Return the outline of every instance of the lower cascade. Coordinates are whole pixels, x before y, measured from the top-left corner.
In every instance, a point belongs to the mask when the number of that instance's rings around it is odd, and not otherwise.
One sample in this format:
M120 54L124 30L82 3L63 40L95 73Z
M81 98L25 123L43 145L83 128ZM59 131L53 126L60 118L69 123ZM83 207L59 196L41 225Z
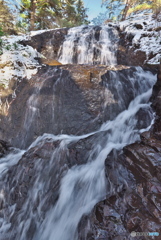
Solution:
M135 67L131 73L129 69L121 71L109 71L108 74L103 75L99 83L104 87L103 94L107 99L102 107L103 111L109 110L109 117L103 121L99 128L89 131L84 134L62 133L57 134L47 133L37 137L35 141L31 136L32 142L24 151L17 148L10 148L10 152L5 156L0 159L0 232L1 240L15 239L20 240L64 240L91 239L86 237L80 238L80 234L81 221L84 217L89 215L96 204L100 201L115 194L119 193L120 189L126 189L130 188L126 179L125 173L119 165L116 167L117 175L113 179L111 173L105 172L105 162L110 161L111 153L120 154L125 146L140 140L140 133L148 130L153 123L154 115L149 102L152 92L152 88L156 81L156 75L139 67ZM54 123L55 114L53 101L60 100L59 96L61 92L59 85L63 86L67 83L62 76L68 72L60 67L50 67L45 71L46 80L42 78L42 82L34 90L26 102L26 111L22 126L25 135L19 134L26 142L29 138L27 133L34 131L33 122L39 118L41 110L39 104L39 100L43 95L47 86L47 81L51 89L51 77L55 75L57 80L53 84L50 100L53 107L51 115ZM89 55L88 64L93 60L85 45L86 39L83 37L78 40L77 49L81 41L84 50L77 57L77 63L86 63L85 56ZM66 60L62 53L61 60L64 62L72 62L73 55ZM76 37L75 29L70 32L71 39ZM107 63L105 57L101 56L101 64ZM67 49L69 37L64 43ZM100 34L104 35L104 28ZM79 115L80 120L83 116ZM64 125L66 120L64 116ZM24 142L21 146L25 146Z

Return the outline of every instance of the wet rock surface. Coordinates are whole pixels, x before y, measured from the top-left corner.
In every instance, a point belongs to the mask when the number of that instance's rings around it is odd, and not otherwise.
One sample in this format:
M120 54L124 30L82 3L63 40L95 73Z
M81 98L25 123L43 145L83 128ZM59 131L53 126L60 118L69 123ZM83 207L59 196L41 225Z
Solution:
M15 147L25 148L29 146L36 138L44 133L61 134L68 134L79 135L91 132L97 130L101 124L109 119L111 120L127 107L133 96L133 84L127 81L126 77L135 77L137 70L135 67L118 66L112 68L103 66L69 65L58 66L60 67L48 66L42 67L36 75L29 80L23 81L19 84L16 90L16 98L11 100L8 105L8 110L6 115L1 114L1 125L0 134L1 138L8 141ZM121 85L124 96L122 102L118 102L119 90L112 87L116 84Z
M134 35L130 34L127 37L127 33L125 32L120 31L119 34L120 34L119 43L118 41L117 58L118 64L121 64L131 66L142 66L145 64L146 58L146 54L145 52L138 49L138 51L135 50L137 50L137 46L134 47L132 44L132 40L134 37Z
M13 136L15 145L23 144L23 138L29 145L37 135L41 135L45 132L60 134L63 127L64 133L68 131L68 122L75 127L69 128L70 133L78 131L79 134L93 131L99 127L100 123L98 119L102 122L115 117L115 115L127 108L133 94L132 85L127 86L126 76L133 77L136 73L136 68L133 67L129 68L121 66L113 69L102 66L97 67L75 66L66 65L58 67L43 67L38 74L29 81L23 81L17 90L17 97L11 105L9 111L8 119L3 116L2 123L7 126L6 137ZM78 227L78 239L84 240L85 239L132 239L129 234L133 231L144 232L159 231L160 224L160 166L159 162L161 145L160 140L156 140L152 132L146 132L141 135L142 142L125 147L124 152L117 152L113 151L107 158L105 162L105 172L107 181L106 198L95 206L92 212L89 216L83 216ZM5 239L16 239L20 234L17 227L21 223L18 221L24 219L23 224L28 220L28 210L33 213L33 217L27 226L27 237L32 240L36 231L38 222L41 223L44 219L47 210L55 204L59 196L59 190L61 178L72 166L86 163L94 142L102 135L100 144L104 145L104 133L99 133L85 139L80 140L65 146L61 145L59 140L48 139L40 142L26 151L19 162L11 168L5 176L3 188L5 199L1 205L1 217L7 217L11 223L9 230L10 236ZM114 92L113 86L117 78L118 84L122 84L124 94L130 96L125 100L123 97L120 106L118 103L118 96L119 92ZM47 128L51 125L50 121L53 116L51 110L56 108L54 114L59 114L57 124L55 128ZM116 112L111 116L110 107L111 104L116 104ZM33 201L33 195L35 197L33 206L30 203L30 197ZM157 99L154 95L154 106L157 109L155 101ZM110 116L104 114L104 112L110 112ZM12 210L11 205L15 208L12 216ZM65 118L71 113L70 119ZM36 172L42 172L39 177ZM8 124L3 123L4 119ZM2 152L4 154L4 144ZM145 239L143 237L135 239ZM62 124L60 123L63 115ZM53 108L53 102L56 102ZM110 77L114 74L114 78ZM39 130L43 132L35 132ZM25 135L22 134L26 130ZM55 160L55 164L51 163Z
M58 55L60 47L62 44L68 31L68 28L64 28L62 29L57 29L44 32L31 37L31 39L27 41L22 41L21 44L26 45L24 46L29 45L36 49L39 52L46 58L48 59L44 60L46 59L39 59L41 63L45 62L46 60L49 61L54 59L58 59Z
M107 196L104 200L97 204L90 215L84 216L80 222L78 230L79 238L81 240L85 239L92 240L96 239L103 240L120 240L124 239L130 240L134 239L131 235L131 232L158 232L160 235L161 223L161 163L161 150L160 127L161 122L160 113L160 109L161 65L160 67L157 83L154 87L152 97L153 103L152 105L156 112L156 117L155 122L151 130L141 134L141 142L136 143L126 146L121 153L116 153L112 152L107 158L105 162L105 171L107 179L107 186L111 183L111 188L107 188ZM138 236L134 238L139 240L146 239L151 239L151 236ZM160 239L160 236L154 236L153 239Z
M53 136L51 138L47 137L39 141L25 152L18 163L8 170L6 175L2 173L1 176L0 186L3 191L3 204L1 204L1 195L0 198L0 219L7 219L7 221L11 223L6 234L5 240L14 239L19 239L20 234L28 239L33 239L38 228L38 225L42 223L48 210L52 208L58 199L60 192L60 183L63 177L67 172L70 169L75 165L81 165L86 163L90 153L93 148L94 140L97 140L98 135L96 135L87 137L87 138L64 145L60 144L61 141L54 139ZM19 232L19 224L26 224L25 231L26 236ZM32 215L32 219L28 217L30 213ZM1 186L2 179L3 181L3 186ZM34 204L32 202L34 196ZM11 214L13 210L14 214Z
M0 140L0 159L2 157L9 152L10 147L12 147L8 144L9 143L2 140Z
M118 33L119 37L117 41L113 36L113 44L117 43L117 47L116 56L118 65L137 66L144 66L150 59L154 58L158 54L152 51L147 56L147 52L140 47L141 45L140 41L133 43L133 38L134 40L136 30L140 30L139 34L141 34L141 38L149 38L155 36L155 32L157 32L157 29L153 28L153 30L147 27L147 31L143 30L143 28L146 28L147 22L141 23L131 24L131 28L133 27L134 34L131 30L129 33L126 27L128 26L122 28L121 25L108 24L109 28L111 28L110 33L115 29ZM62 29L57 29L41 33L31 37L31 39L27 41L21 41L20 43L24 45L29 45L34 48L44 56L44 58L39 58L40 63L47 63L53 60L58 60L61 54L61 47L68 33L69 29L67 27ZM95 34L95 40L99 40L101 26L94 26ZM90 44L89 38L86 41ZM77 58L77 53L75 53L75 58ZM94 63L97 64L97 61Z
M132 85L128 85L126 79L128 75L133 77L137 69L119 66L115 68L101 66L65 65L60 67L46 66L42 67L36 75L30 80L24 80L16 85L16 99L9 96L5 111L1 111L1 122L0 137L16 147L26 148L40 135L44 133L61 134L70 134L79 135L97 130L105 121L113 119L120 112L127 108L133 96ZM161 113L160 109L161 89L161 76L159 72L157 82L152 95L153 107L156 112L156 120L151 130L141 135L141 142L132 144L124 148L123 152L111 152L105 162L106 186L106 198L97 204L89 215L82 217L78 227L78 239L83 240L123 240L130 240L135 239L129 235L132 231L139 232L160 232L161 226L161 147ZM72 166L86 163L87 156L92 148L93 136L70 145L66 148L62 148L59 141L48 139L31 148L22 156L21 160L9 170L5 178L4 185L0 187L6 191L0 194L5 196L5 201L0 197L0 218L9 219L11 223L9 234L4 240L15 239L19 236L18 228L19 224L26 224L28 217L28 208L33 213L33 217L28 224L27 238L32 239L37 227L37 222L41 223L47 210L56 203L59 196L59 190L61 178ZM57 59L59 48L67 33L67 29L51 31L32 37L31 41L21 43L31 45L44 55L49 56L49 60ZM121 37L118 53L118 63L130 65L143 65L146 55L141 52L134 56L131 46L132 36L129 36L125 47ZM113 85L118 83L123 85L122 92L127 99L118 104L119 92L113 90ZM8 150L8 144L4 141L0 141L0 157L4 157ZM31 195L36 197L32 207L30 203ZM148 239L152 237L136 237L137 240ZM54 156L53 152L59 153L59 158ZM37 179L37 170L42 173ZM140 116L144 117L144 112L140 111ZM8 206L15 208L13 213ZM43 183L44 187L45 191L41 191ZM55 165L50 163L55 160ZM94 140L97 143L97 135ZM4 104L7 99L3 98ZM24 218L24 222L19 221ZM50 41L46 42L47 37ZM139 24L136 28L140 28Z

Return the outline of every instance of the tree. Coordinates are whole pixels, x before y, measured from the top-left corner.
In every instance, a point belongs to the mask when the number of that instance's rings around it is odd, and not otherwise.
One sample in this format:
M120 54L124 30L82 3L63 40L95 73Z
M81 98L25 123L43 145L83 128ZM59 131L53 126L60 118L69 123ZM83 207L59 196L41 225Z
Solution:
M156 18L161 12L161 0L153 0L149 1L145 1L139 4L134 4L136 5L130 8L129 9L127 14L130 15L128 14L139 12L137 11L142 11L150 9L151 10L152 10L155 15Z
M120 13L121 17L121 20L125 20L130 14L135 13L139 11L149 10L150 9L158 14L160 12L161 0L103 0L102 2L105 6L106 4L107 9L109 9L114 5L117 3L121 9L120 12L116 13L119 15Z
M109 19L111 19L115 16L119 21L121 17L122 20L122 13L125 7L125 1L123 0L102 0L102 5L106 6L107 9L109 13Z
M60 9L60 0L21 0L20 9L21 16L23 20L22 22L26 22L26 23L29 27L29 29L30 31L38 29L42 29L51 28L55 26L56 24L56 16L60 14L58 12Z
M101 25L107 20L109 15L109 11L107 11L103 13L98 13L100 14L96 17L92 19L92 23L95 25Z
M84 8L84 4L82 0L65 0L62 5L62 9L61 13L62 13L61 19L59 19L59 23L60 27L71 27L78 26L83 24L87 24L90 22L87 19L87 10L88 9Z
M80 25L84 23L88 23L89 22L85 19L87 18L87 14L86 13L87 9L84 8L83 1L81 0L21 0L21 10L20 8L21 15L25 22L29 25L29 29L32 30L39 29L54 28L55 26L60 27L65 27L65 26L69 27L77 25Z
M36 28L36 23L40 14L38 13L42 12L40 10L42 7L46 13L46 9L48 6L48 2L44 0L21 0L20 9L20 11L21 15L20 15L29 26L29 30L35 30Z
M61 12L62 3L60 1L56 0L50 0L46 1L42 0L44 1L39 2L39 4L37 4L36 16L35 20L37 30L38 29L48 29L52 28L57 27L59 26L58 21L59 23L59 18L61 18L62 17Z
M78 0L76 3L76 14L77 12L75 23L78 25L87 24L90 22L87 20L88 16L86 12L88 11L86 10L88 9L84 8L84 4L82 0Z
M0 3L0 23L1 31L3 31L7 33L11 32L11 31L14 27L14 17L9 8L4 0L1 0Z

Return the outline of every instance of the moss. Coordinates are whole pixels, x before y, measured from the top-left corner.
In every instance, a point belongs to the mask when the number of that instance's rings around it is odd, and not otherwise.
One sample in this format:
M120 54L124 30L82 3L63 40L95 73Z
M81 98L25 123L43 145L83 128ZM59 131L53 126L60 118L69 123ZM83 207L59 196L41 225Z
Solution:
M47 60L45 64L50 65L48 66L52 66L63 65L61 63L56 60L51 60L48 62Z

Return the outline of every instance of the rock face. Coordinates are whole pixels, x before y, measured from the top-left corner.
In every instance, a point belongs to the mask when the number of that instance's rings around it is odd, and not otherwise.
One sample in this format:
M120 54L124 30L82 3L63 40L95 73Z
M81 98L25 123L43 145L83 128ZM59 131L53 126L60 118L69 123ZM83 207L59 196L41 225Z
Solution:
M16 90L17 98L11 104L9 109L8 116L3 116L1 120L2 126L8 126L8 129L4 127L3 139L6 133L6 139L10 132L15 139L10 139L11 143L17 146L26 147L32 143L36 135L40 135L46 132L60 134L63 129L64 133L80 134L88 133L98 129L102 122L108 120L112 120L121 112L127 108L132 99L136 98L136 93L141 95L142 87L147 81L147 76L151 77L154 75L147 75L141 68L117 66L113 68L88 66L73 66L68 65L56 67L45 66L29 81L23 81ZM84 137L78 141L77 138L72 140L72 136L60 135L56 136L50 135L46 135L36 140L24 154L13 153L12 158L16 164L10 168L6 174L2 173L1 179L2 191L1 217L6 225L7 229L5 235L5 239L39 239L39 236L35 236L41 224L43 230L45 218L48 210L56 204L61 195L60 191L61 179L75 165L79 166L80 173L90 157L91 161L97 156L99 148L104 145L107 140L106 131ZM105 172L107 179L107 198L103 201L95 206L90 216L83 216L79 223L77 239L118 239L124 236L128 237L131 231L136 229L138 232L141 225L141 230L147 231L147 226L142 220L147 214L147 223L153 220L153 230L159 231L159 223L157 223L155 218L160 214L153 209L153 215L151 216L140 199L143 195L142 186L137 184L134 174L128 165L128 152L133 152L138 149L130 146L123 154L118 151L112 151L105 160ZM82 197L81 185L84 185L84 174L83 180L72 182L75 186L75 190L72 194L79 199ZM149 116L145 113L147 117L145 124L145 128L149 125L148 120ZM139 79L140 73L145 76L140 83ZM159 185L155 184L152 188L158 189ZM11 225L7 226L6 216ZM142 208L138 216L138 206ZM136 168L139 167L139 159L138 159ZM95 144L99 141L100 147ZM128 80L128 78L133 79L133 82ZM144 113L140 111L140 116Z
M22 41L21 44L26 45L24 46L29 45L36 49L40 53L45 57L48 59L41 59L41 62L44 62L59 58L58 57L58 54L60 47L62 44L68 31L68 28L62 28L64 29L59 29L47 31L36 35L31 37L31 40L26 41Z
M53 240L53 235L44 236L44 232L48 232L48 225L52 224L53 229L59 221L63 229L67 221L60 222L61 218L70 205L70 211L66 214L69 220L69 214L73 209L73 222L69 229L72 233L76 219L78 228L73 238L56 238L56 240L95 240L120 240L124 239L132 240L131 232L159 232L161 228L161 202L160 198L161 190L161 150L160 119L161 69L158 75L158 80L153 90L153 107L156 112L156 119L152 129L141 134L141 141L128 145L123 150L109 150L113 139L117 140L119 146L119 134L113 134L118 128L124 118L127 123L133 120L127 117L126 111L119 119L120 123L114 125L114 129L102 124L109 120L109 125L118 115L129 107L130 102L142 93L142 85L146 85L145 91L149 89L147 78L153 77L138 67L117 66L113 67L101 66L71 65L61 65L57 66L44 66L29 80L25 79L17 84L15 93L17 98L12 98L10 92L7 98L6 108L2 109L0 119L1 123L0 132L0 155L2 162L0 170L0 228L0 233L4 240L15 239ZM59 48L67 33L68 29L50 31L33 37L30 42L22 42L22 44L30 44L40 52L47 56L51 53L48 60L57 59ZM147 128L150 124L152 112L148 112L142 106L134 118L134 136L137 129ZM129 49L122 53L117 52L120 63L136 65L136 59L142 65L146 56L141 55L133 57L129 38ZM69 198L68 205L61 200L63 182L73 188L73 192L65 191L63 200ZM88 206L88 211L82 212L81 220L76 218L78 209L82 211L81 206ZM4 141L8 141L15 147L29 149L22 151L13 149ZM89 205L82 205L88 195L93 197ZM54 219L50 214L56 204L56 214ZM93 170L93 161L98 158L102 165L96 164ZM106 177L104 182L101 174L104 168ZM137 237L134 239L152 239L147 235L146 237ZM145 105L147 96L146 94L141 103ZM54 42L44 42L47 37ZM131 127L129 124L129 129L125 129L125 137ZM99 192L89 191L97 187ZM87 182L89 175L93 181ZM124 47L122 39L119 44ZM131 50L130 58L126 57ZM105 190L99 196L101 189ZM39 235L35 235L40 228ZM54 237L58 234L54 230ZM35 140L39 135L43 136ZM62 202L63 208L59 207ZM2 101L6 100L5 95ZM10 158L5 158L6 154ZM101 159L105 159L105 164Z
M74 30L77 28L69 29L66 28L53 30L41 33L37 35L31 37L30 41L22 41L21 43L26 46L28 44L34 48L44 56L45 58L38 59L43 63L47 63L54 59L55 60L61 59L65 64L72 63L89 64L100 64L99 56L102 49L105 54L103 58L110 53L111 49L114 54L115 48L117 48L116 55L116 60L117 64L132 66L143 66L146 64L159 64L160 54L161 56L160 38L159 31L161 26L160 19L156 25L156 20L149 15L143 17L138 15L138 17L132 18L127 21L120 22L119 24L109 23L104 26L86 26L78 27L78 31ZM67 53L65 59L61 57L64 43L64 49ZM82 58L82 54L78 57L81 51L84 51L87 47L87 52L83 52L88 56ZM111 63L108 58L105 62L102 58L101 63L106 65ZM73 51L73 59L70 58L69 48L70 48L70 52ZM104 46L104 42L108 42L109 48ZM103 28L108 30L108 34L102 31ZM73 37L73 42L70 44L68 44L68 39L71 41ZM109 36L113 45L111 45L108 39ZM84 43L83 50L79 46ZM90 55L92 56L88 62L86 58L90 58ZM88 47L92 47L93 49L88 50ZM110 56L111 60L114 56ZM93 56L91 54L93 50Z
M87 239L112 239L127 239L131 240L134 238L129 234L133 231L138 232L156 232L160 233L161 225L161 208L160 210L161 202L160 198L161 190L161 157L160 120L160 108L161 74L161 64L160 66L160 70L158 74L158 79L156 85L154 86L152 100L153 98L153 107L156 112L156 120L151 130L141 134L141 142L132 144L125 147L123 153L112 152L107 158L105 162L105 168L107 179L107 181L111 181L113 192L110 197L107 190L107 198L96 205L93 211L89 216L83 217L78 228L79 238L80 240ZM151 239L151 236L142 237L142 238L136 236L135 239ZM158 237L153 238L157 239Z
M46 66L42 67L36 75L28 81L22 81L17 88L15 92L17 96L15 100L8 103L8 110L6 114L1 116L1 128L0 135L2 139L7 140L15 147L25 148L29 146L36 138L44 133L61 134L68 134L79 135L91 132L97 130L103 122L114 119L119 112L123 111L127 107L134 96L134 85L128 81L128 78L137 76L137 68L130 68L121 66L110 68L111 67L77 66L66 65L58 67ZM119 101L120 92L113 87L118 84L123 92L123 101Z
M14 214L11 218L10 209L7 215L11 222L11 226L9 231L11 239L19 239L21 235L19 229L20 220L26 222L29 216L28 213L32 211L33 216L27 228L26 235L27 239L33 239L34 234L37 229L37 224L42 222L47 211L50 208L55 204L59 196L60 181L62 177L69 168L76 164L83 164L82 157L85 158L84 150L80 150L85 144L81 141L76 144L71 144L69 149L61 149L59 141L51 141L51 139L46 139L44 142L42 141L34 147L29 150L22 156L21 161L18 165L13 166L11 170L8 173L6 177L7 182L6 186L3 186L5 197L5 205L2 206L3 211L1 217L5 218L6 210L9 206L17 206L14 210ZM54 158L53 153L55 151L59 152L59 158ZM33 205L31 204L32 198L32 194L36 195L35 196L35 200ZM91 147L90 142L88 139L86 146L88 146L89 151ZM41 170L41 175L37 179L37 171ZM40 186L42 182L44 184L44 188L43 192ZM23 207L24 211L20 214L22 207ZM38 188L35 192L35 187L36 185ZM53 159L55 160L55 164L52 163ZM8 191L12 188L12 192ZM50 179L50 182L45 180ZM50 165L50 172L48 171Z
M2 157L9 152L10 145L6 142L2 140L0 140L0 159Z
M132 44L132 41L134 37L134 35L130 34L128 36L126 32L119 31L120 35L120 36L118 44L117 57L118 64L120 64L132 66L143 66L145 63L146 58L146 54L145 52L140 50L136 51L136 46L135 48Z
M122 64L134 66L138 66L136 65L142 66L146 64L150 64L154 65L155 64L159 65L160 62L161 52L160 35L161 23L160 19L155 16L151 15L146 15L138 14L137 16L129 18L128 20L120 22L117 27L119 34L118 48L117 55L118 64Z

